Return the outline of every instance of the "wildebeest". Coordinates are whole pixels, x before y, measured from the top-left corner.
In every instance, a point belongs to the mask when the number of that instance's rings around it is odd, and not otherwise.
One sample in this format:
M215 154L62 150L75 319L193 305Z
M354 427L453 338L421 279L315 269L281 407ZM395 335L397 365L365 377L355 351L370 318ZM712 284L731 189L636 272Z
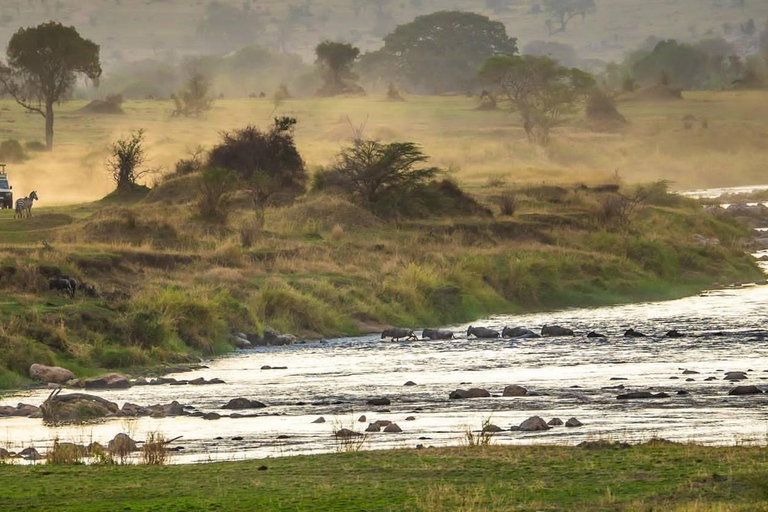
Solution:
M77 288L87 296L90 297L95 298L99 297L95 287L92 285L82 282L80 282Z
M675 329L674 328L673 330L668 331L665 336L668 338L682 338L686 336Z
M410 339L414 340L418 339L415 335L413 329L401 328L385 329L381 335L381 339L391 338L394 341L399 341L402 339Z
M60 276L49 279L49 289L59 291L65 294L71 298L75 298L76 289L77 285L76 281L65 276Z
M502 331L502 337L507 338L520 338L524 337L527 338L531 338L540 337L539 335L530 330L526 328L521 327L517 327L513 328L505 327Z
M484 327L479 327L469 326L467 333L467 337L473 335L478 338L499 338L500 334L498 331Z
M295 337L291 335L281 334L276 333L270 329L265 329L263 338L265 343L270 346L279 346L292 345L296 341Z
M627 337L632 337L637 338L642 337L646 337L646 335L640 332L636 331L632 328L631 328L626 331L625 330L624 336Z
M593 331L589 333L588 333L587 337L590 338L606 338L606 336L602 334Z
M437 340L449 340L454 338L454 333L449 330L424 329L422 334L422 338L426 339Z
M574 336L575 332L571 329L558 326L548 326L546 325L542 327L541 334L543 336Z

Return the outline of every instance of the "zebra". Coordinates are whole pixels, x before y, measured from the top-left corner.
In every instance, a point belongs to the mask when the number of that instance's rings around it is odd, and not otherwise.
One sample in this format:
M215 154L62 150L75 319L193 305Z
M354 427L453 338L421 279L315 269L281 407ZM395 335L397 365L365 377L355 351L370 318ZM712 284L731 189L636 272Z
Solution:
M21 198L16 201L15 211L14 218L18 218L31 217L31 211L33 204L34 200L39 200L36 191L32 191L28 197Z

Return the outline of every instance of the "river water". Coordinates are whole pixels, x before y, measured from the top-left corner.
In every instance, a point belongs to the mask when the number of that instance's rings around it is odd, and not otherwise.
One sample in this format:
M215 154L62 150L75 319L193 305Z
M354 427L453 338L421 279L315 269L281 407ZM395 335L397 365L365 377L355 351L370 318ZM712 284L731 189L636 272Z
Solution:
M723 379L725 371L746 371L749 378L739 384L768 385L768 329L765 325L768 286L744 285L672 301L594 308L577 308L547 313L491 317L472 323L489 327L524 326L537 331L543 324L568 326L578 332L576 337L517 340L477 340L464 337L467 325L452 326L458 338L450 341L384 342L374 335L285 347L259 348L209 362L207 369L172 376L179 379L220 378L226 383L206 386L146 386L97 393L109 400L147 405L177 401L198 411L228 414L222 407L231 398L243 397L263 401L269 407L247 412L259 417L206 420L196 417L116 419L85 426L47 427L38 419L0 417L0 446L15 451L34 445L42 454L53 438L80 443L106 442L121 431L143 441L149 432L162 432L167 438L183 436L172 445L185 448L173 454L173 463L187 463L325 452L342 449L331 434L341 426L362 432L368 424L356 419L395 421L403 430L401 434L371 433L362 441L364 449L451 445L460 444L467 429L478 430L486 419L505 430L494 437L497 444L536 443L574 444L585 440L606 439L635 442L657 436L672 440L717 444L765 442L768 437L768 396L727 396L735 385ZM526 433L508 430L534 414L548 419L577 417L584 425L578 428L557 427L545 432ZM0 405L41 404L48 390L30 390L0 397ZM493 397L467 400L448 400L451 390L471 387L487 388ZM615 398L622 392L649 390L671 394L666 399L626 401ZM504 387L512 383L526 387L533 396L501 398ZM368 398L389 397L391 406L368 407ZM622 333L630 327L649 335L645 338L625 338ZM681 339L667 339L663 334L675 328L687 335ZM593 330L606 334L606 339L587 339L585 334ZM288 367L284 370L260 370L263 365ZM327 423L312 423L322 415ZM687 369L699 374L682 374ZM417 386L403 386L409 380ZM623 390L604 388L624 386Z

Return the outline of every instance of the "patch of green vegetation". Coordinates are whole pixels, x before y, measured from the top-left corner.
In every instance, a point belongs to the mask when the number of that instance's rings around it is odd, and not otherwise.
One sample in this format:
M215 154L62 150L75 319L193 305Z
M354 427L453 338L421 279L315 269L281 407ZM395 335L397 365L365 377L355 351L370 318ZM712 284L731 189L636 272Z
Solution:
M271 459L258 461L163 467L141 466L0 466L0 501L10 510L170 510L349 510L386 511L390 510L441 511L501 510L640 511L653 510L698 511L768 511L768 485L764 480L768 459L762 447L707 447L652 441L629 449L607 443L592 449L554 446L483 447L365 452ZM256 471L263 464L268 469Z

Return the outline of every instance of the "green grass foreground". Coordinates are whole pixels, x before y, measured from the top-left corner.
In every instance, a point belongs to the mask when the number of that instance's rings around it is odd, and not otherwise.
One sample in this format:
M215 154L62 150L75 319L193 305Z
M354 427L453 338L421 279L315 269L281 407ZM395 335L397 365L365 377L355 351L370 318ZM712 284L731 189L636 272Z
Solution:
M656 441L628 448L516 447L485 447L369 452L282 458L272 460L163 467L129 466L0 466L0 510L104 510L149 511L237 510L432 511L533 511L537 510L600 511L768 511L768 451L762 447L705 447Z

